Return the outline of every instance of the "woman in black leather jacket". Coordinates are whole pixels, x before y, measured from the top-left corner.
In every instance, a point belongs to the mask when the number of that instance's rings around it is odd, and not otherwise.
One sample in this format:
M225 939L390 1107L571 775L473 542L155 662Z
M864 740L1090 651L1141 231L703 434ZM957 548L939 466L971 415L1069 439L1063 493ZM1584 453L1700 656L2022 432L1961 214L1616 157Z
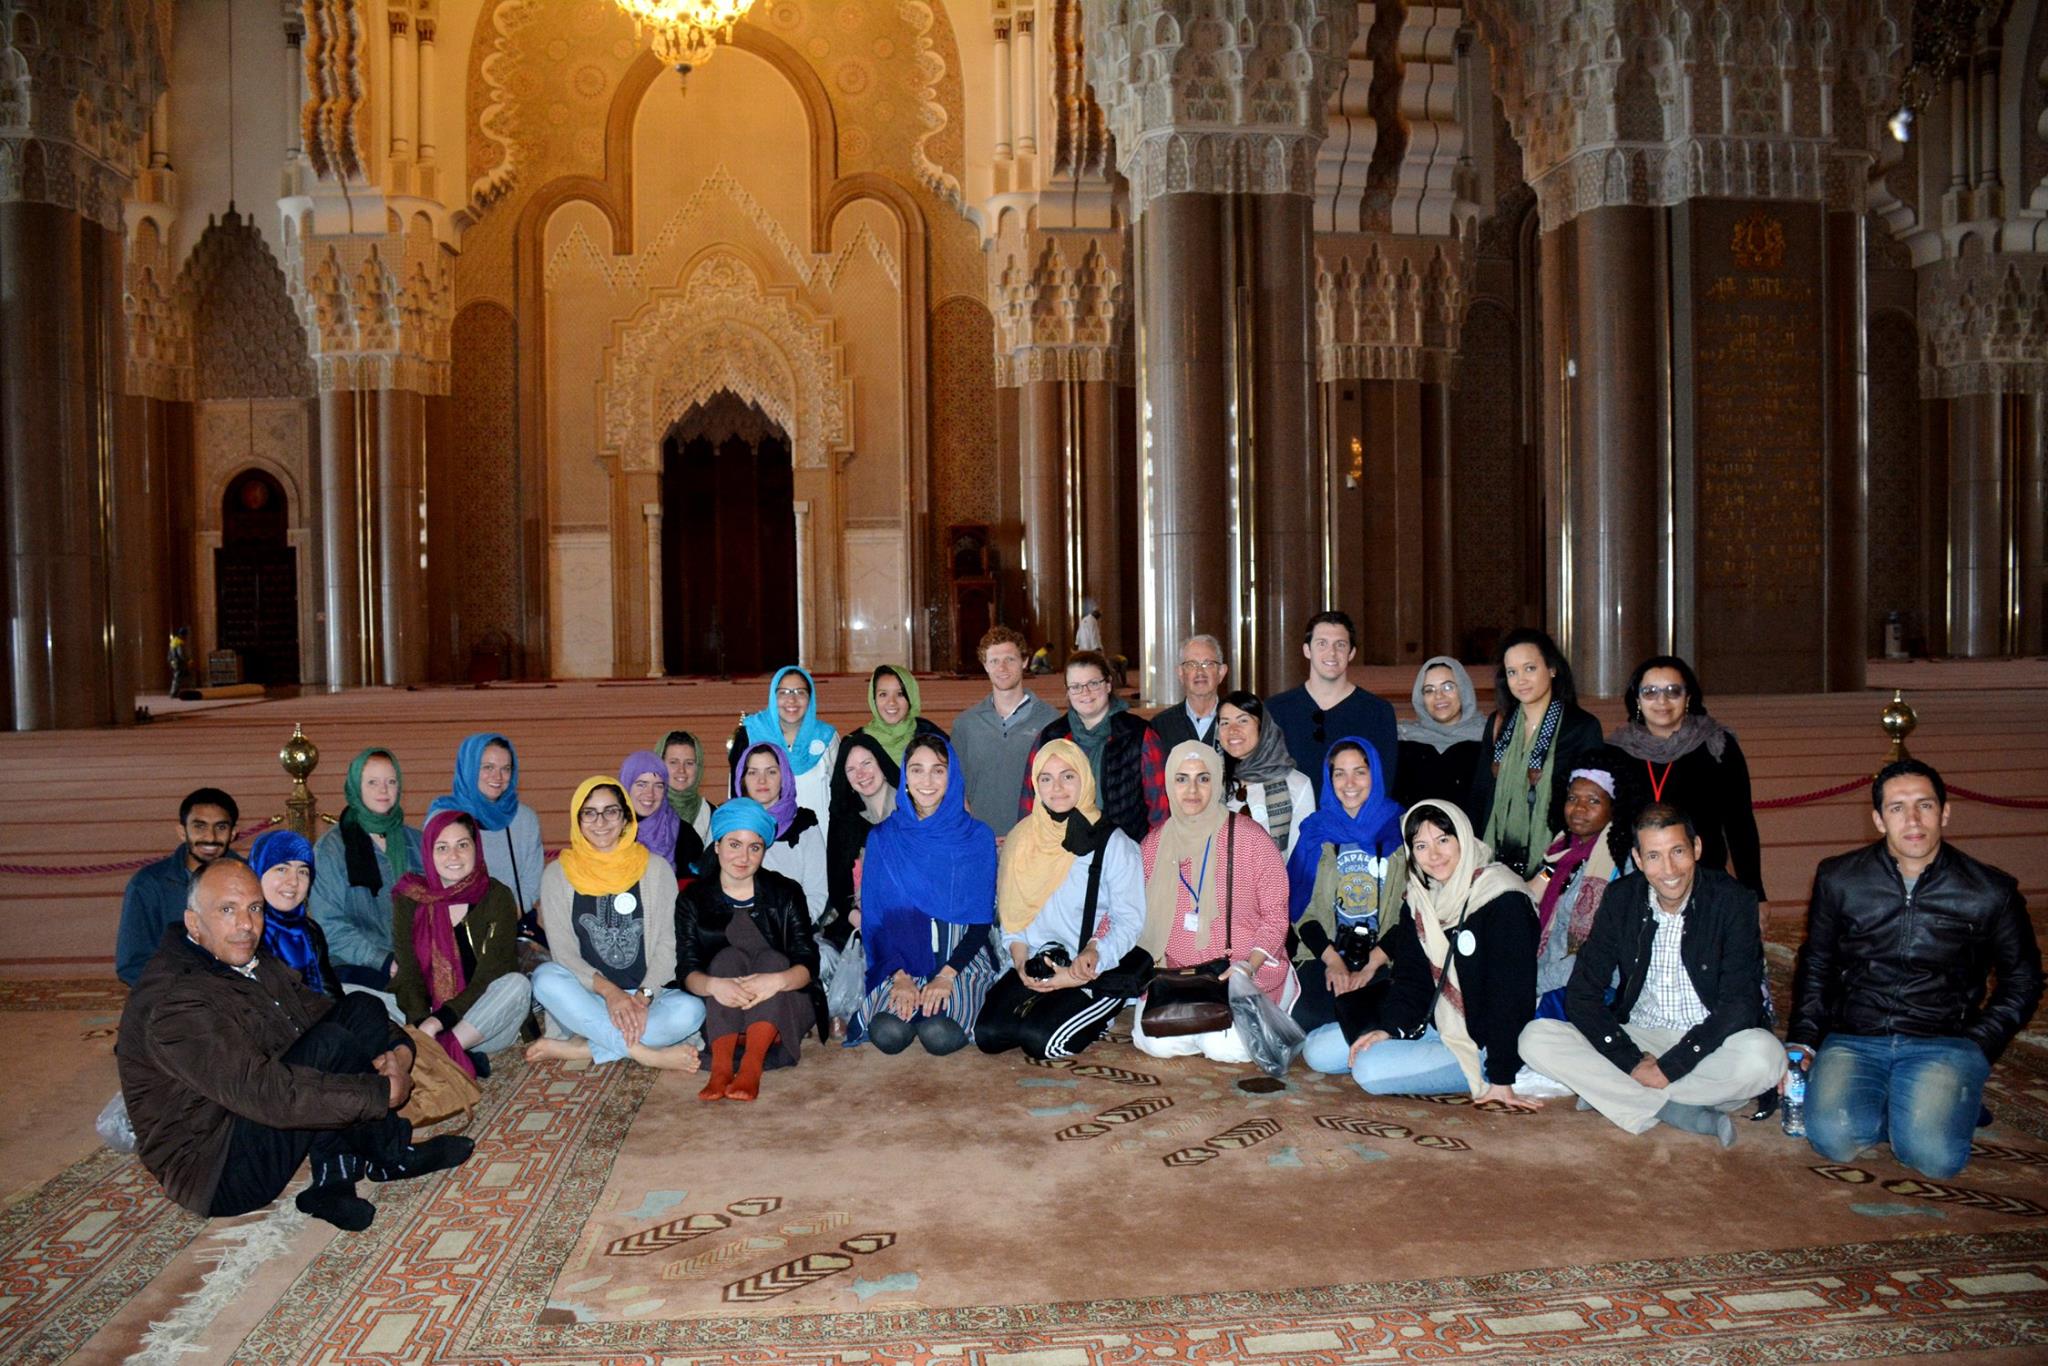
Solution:
M827 1038L829 1016L818 980L819 953L800 888L791 880L761 868L762 856L774 830L774 818L756 800L737 798L719 807L712 819L712 847L718 874L694 881L676 904L677 979L682 988L706 999L705 1035L711 1046L712 1074L699 1099L755 1100L764 1068L796 1064L803 1034L815 1026Z

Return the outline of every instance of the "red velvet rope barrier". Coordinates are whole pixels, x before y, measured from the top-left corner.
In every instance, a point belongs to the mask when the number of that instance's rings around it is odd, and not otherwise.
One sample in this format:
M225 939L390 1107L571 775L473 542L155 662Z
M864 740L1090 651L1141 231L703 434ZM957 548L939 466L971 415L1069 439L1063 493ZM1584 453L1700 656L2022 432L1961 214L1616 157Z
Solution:
M1757 810L1779 809L1812 804L1839 796L1868 786L1869 779L1855 779L1837 786L1805 794L1754 802L1753 807Z
M2001 807L2025 810L2048 810L2048 800L1998 797L1951 784L1947 789L1950 795Z
M41 876L87 876L134 871L158 861L158 856L115 863L87 865L49 866L13 864L0 864L0 875ZM271 818L236 831L231 843L281 824L280 818Z

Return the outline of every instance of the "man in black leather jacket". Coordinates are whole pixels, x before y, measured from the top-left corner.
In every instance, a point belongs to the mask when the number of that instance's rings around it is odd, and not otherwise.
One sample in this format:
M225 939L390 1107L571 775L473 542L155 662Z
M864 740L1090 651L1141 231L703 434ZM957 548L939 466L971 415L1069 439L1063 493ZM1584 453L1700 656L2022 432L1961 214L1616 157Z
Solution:
M1781 1047L1764 1022L1759 985L1763 972L1756 897L1749 889L1719 869L1698 867L1702 843L1687 815L1661 802L1644 808L1634 820L1633 849L1637 871L1609 882L1566 989L1567 1021L1535 1019L1521 1032L1520 1051L1529 1066L1575 1090L1583 1102L1631 1134L1662 1124L1715 1137L1724 1148L1735 1141L1729 1110L1775 1084L1785 1065ZM1607 992L1619 971L1619 985L1609 1003Z
M1789 1043L1811 1075L1806 1104L1808 1137L1814 1149L1834 1162L1848 1162L1887 1137L1899 1162L1940 1180L1964 1167L1990 1066L2031 1016L2043 993L2039 946L2014 879L1943 842L1950 811L1942 778L1932 767L1910 758L1886 765L1873 782L1874 821L1883 840L1826 861L1817 870L1795 984Z

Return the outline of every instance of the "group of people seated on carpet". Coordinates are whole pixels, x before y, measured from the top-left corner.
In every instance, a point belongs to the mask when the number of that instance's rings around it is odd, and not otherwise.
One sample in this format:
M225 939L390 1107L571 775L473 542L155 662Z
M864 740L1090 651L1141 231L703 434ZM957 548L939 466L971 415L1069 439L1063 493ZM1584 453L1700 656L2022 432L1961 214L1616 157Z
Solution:
M1762 949L1760 852L1746 761L1684 660L1660 655L1635 669L1612 734L1578 704L1569 665L1543 631L1509 633L1495 661L1495 708L1483 714L1464 666L1439 656L1417 671L1412 722L1348 680L1355 633L1343 613L1322 612L1304 632L1305 683L1267 699L1223 687L1229 668L1214 637L1191 637L1177 661L1184 699L1146 720L1115 695L1103 656L1079 651L1067 662L1064 712L1025 689L1026 641L998 627L978 647L992 690L943 731L925 716L909 669L879 667L866 684L871 722L846 736L820 720L813 678L785 667L728 741L728 799L704 797L702 745L683 729L576 787L559 856L549 861L540 818L520 800L517 748L501 733L470 735L458 748L451 791L408 824L398 756L372 747L349 764L340 821L315 844L276 830L234 855L235 801L210 787L185 799L178 851L135 876L123 906L116 966L132 989L116 1052L139 1154L173 1197L201 1214L233 1214L271 1201L310 1152L306 1211L357 1228L373 1211L353 1183L436 1170L468 1156L464 1138L414 1146L401 1119L414 1028L475 1077L525 1035L527 1058L698 1071L710 1055L701 1100L754 1101L766 1070L796 1065L806 1034L891 1054L1020 1051L1041 1062L1080 1054L1130 1008L1130 1041L1148 1055L1246 1063L1275 1019L1310 1067L1379 1094L1462 1094L1487 1107L1526 1111L1567 1093L1632 1134L1660 1124L1734 1142L1736 1114L1769 1115L1788 1065L1809 1069L1809 1141L1836 1162L1888 1140L1900 1161L1939 1178L1965 1163L1988 1070L2041 997L2040 951L2014 880L1945 843L1946 787L1919 761L1888 764L1871 785L1877 841L1819 866L1784 1045L1779 1042Z

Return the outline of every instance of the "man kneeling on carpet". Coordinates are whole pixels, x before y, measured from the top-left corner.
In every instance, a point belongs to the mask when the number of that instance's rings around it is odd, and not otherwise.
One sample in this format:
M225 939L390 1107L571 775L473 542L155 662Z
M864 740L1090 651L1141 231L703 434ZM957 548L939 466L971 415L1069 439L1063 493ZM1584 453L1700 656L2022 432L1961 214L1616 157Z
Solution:
M412 1145L410 1123L397 1113L411 1094L412 1047L375 997L357 994L336 1001L308 987L280 960L261 954L264 900L261 883L245 864L223 861L202 868L190 887L183 924L170 929L128 999L119 1028L117 1063L140 1158L174 1201L203 1216L234 1216L265 1207L278 1197L310 1154L313 1183L296 1198L300 1210L352 1231L369 1227L376 1208L355 1194L359 1176L381 1181L415 1177L458 1165L471 1155L472 1139L450 1134Z
M1688 816L1661 802L1644 808L1634 820L1634 872L1609 883L1565 989L1567 1021L1537 1019L1523 1029L1519 1051L1530 1066L1577 1092L1583 1108L1595 1108L1625 1131L1641 1134L1659 1123L1715 1137L1724 1148L1736 1140L1729 1106L1747 1110L1751 1098L1775 1085L1785 1066L1776 1036L1763 1026L1760 981L1764 971L1755 894L1723 871L1697 866L1702 844ZM1610 1005L1606 995L1618 969L1621 980Z
M1968 1160L1990 1067L2033 1015L2044 991L2039 945L2015 878L1958 850L1942 837L1950 812L1941 774L1921 761L1903 758L1880 769L1871 788L1880 840L1818 865L1794 987L1788 1042L1802 1068L1812 1068L1806 1096L1807 1134L1813 1149L1834 1163L1854 1162L1865 1149L1888 1140L1899 1162L1939 1181L1960 1172Z

